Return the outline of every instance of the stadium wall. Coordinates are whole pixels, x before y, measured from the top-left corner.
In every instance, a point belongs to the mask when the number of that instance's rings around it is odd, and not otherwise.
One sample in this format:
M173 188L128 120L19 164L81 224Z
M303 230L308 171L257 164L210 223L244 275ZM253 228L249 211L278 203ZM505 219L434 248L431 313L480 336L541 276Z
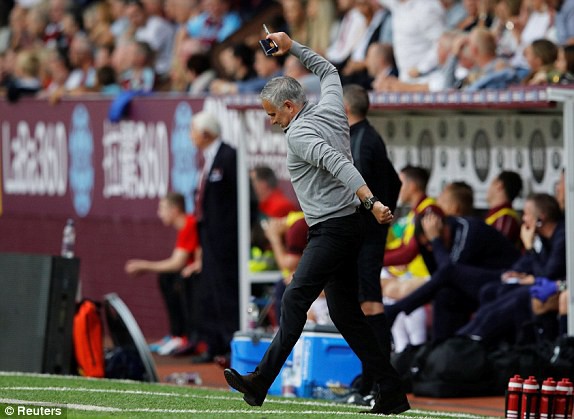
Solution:
M0 252L59 254L62 230L67 218L75 218L77 234L76 255L81 259L80 276L83 296L99 299L108 292L117 292L132 311L146 337L153 340L167 331L167 322L154 275L145 275L136 279L128 278L122 269L128 258L160 259L170 255L176 233L162 226L156 215L157 199L171 189L186 195L189 211L193 211L193 192L198 176L194 161L195 151L189 139L189 125L194 113L206 109L219 115L225 140L245 151L248 167L265 163L276 170L286 191L292 195L284 159L286 150L283 132L270 125L255 96L195 98L172 96L137 97L127 106L122 121L111 123L108 117L113 101L96 97L67 99L56 105L32 99L25 99L13 105L0 100ZM398 169L409 163L428 167L432 174L429 192L435 196L447 180L466 180L476 191L475 205L483 208L487 184L502 169L512 169L521 173L526 183L524 195L532 190L552 192L563 164L563 124L561 106L546 101L544 89L535 89L473 94L399 94L373 95L370 119L387 141L389 152Z

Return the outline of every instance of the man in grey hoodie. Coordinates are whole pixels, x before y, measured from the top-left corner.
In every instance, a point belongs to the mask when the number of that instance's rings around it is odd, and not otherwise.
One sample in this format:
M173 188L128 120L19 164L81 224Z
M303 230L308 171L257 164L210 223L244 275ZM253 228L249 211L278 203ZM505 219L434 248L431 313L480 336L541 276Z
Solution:
M290 52L321 80L321 97L318 104L309 104L301 84L289 77L277 77L268 82L260 94L262 105L274 125L278 125L286 132L287 148L287 165L294 189L309 226L309 240L292 280L283 296L280 328L254 373L243 375L232 369L225 369L224 374L229 385L244 394L244 401L253 406L261 406L269 389L302 332L309 307L324 288L332 321L366 368L370 370L379 389L370 413L398 414L410 408L398 375L379 347L373 331L361 310L358 299L357 258L363 235L359 208L370 211L379 223L389 223L393 217L391 211L373 195L352 162L349 127L343 101L343 92L338 72L332 64L306 47L292 40L284 33L272 33L266 37L278 46L277 56Z

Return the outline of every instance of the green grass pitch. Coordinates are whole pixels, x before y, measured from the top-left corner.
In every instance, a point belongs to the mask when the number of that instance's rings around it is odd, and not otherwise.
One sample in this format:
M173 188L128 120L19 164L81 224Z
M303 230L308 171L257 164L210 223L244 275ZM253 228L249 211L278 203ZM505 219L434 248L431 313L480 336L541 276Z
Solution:
M10 417L24 418L15 413L9 416L5 413L20 406L32 408L46 407L63 408L67 418L86 417L109 418L191 418L195 419L252 418L298 418L371 417L359 413L365 408L336 404L318 400L300 399L290 399L269 396L262 407L256 408L248 406L242 399L240 394L232 391L203 388L192 386L176 386L164 384L153 384L130 381L47 375L0 372L0 418ZM432 411L413 410L394 417L409 418L453 419L484 418L484 416Z

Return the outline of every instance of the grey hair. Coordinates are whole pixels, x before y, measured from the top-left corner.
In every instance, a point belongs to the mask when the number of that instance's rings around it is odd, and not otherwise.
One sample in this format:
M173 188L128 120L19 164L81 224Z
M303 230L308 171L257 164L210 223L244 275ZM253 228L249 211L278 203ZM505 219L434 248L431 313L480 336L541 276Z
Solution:
M220 124L216 116L206 111L201 111L192 116L192 124L194 128L201 132L206 132L210 134L215 137L219 137L221 132Z
M293 78L288 76L282 76L271 79L265 86L260 93L260 97L262 101L266 101L276 107L281 107L287 99L288 100L298 105L304 105L307 101L306 95L303 88L299 82Z

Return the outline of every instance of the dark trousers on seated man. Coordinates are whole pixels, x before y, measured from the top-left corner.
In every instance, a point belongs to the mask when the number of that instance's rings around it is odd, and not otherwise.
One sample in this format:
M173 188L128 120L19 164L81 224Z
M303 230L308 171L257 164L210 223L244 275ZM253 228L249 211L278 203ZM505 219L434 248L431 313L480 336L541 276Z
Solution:
M500 283L500 279L503 269L493 270L459 264L448 264L434 272L430 280L404 298L392 305L387 306L385 310L387 315L392 321L400 311L409 314L426 303L433 302L433 340L442 340L454 335L458 329L467 323L471 315L478 307L482 288L487 284Z

